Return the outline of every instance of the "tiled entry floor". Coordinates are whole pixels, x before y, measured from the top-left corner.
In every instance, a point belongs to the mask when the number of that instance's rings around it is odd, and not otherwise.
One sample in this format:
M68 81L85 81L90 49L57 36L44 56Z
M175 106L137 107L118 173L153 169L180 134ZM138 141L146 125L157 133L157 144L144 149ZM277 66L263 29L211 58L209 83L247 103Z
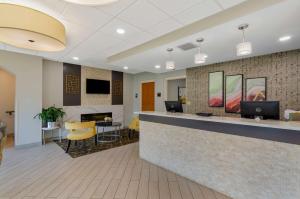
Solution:
M86 199L90 198L113 199L218 199L228 199L228 197L214 191L140 159L138 155L138 143L131 144L92 154L73 159L54 143L51 143L46 145L22 150L12 148L6 149L3 163L0 169L0 199L5 198L34 198L38 199L45 198L75 198Z

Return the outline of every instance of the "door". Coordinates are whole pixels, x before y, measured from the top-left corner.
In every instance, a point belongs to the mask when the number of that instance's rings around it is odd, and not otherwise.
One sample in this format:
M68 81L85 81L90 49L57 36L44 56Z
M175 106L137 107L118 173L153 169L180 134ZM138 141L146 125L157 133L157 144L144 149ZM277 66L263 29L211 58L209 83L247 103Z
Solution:
M146 83L142 83L142 111L155 111L155 82L148 82Z

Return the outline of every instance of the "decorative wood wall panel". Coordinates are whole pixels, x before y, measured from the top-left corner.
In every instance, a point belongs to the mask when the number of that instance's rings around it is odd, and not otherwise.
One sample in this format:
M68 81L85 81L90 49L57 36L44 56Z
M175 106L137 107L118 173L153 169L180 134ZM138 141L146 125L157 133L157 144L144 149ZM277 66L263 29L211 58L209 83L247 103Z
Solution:
M288 108L300 110L300 50L295 50L293 51L283 52L262 56L215 64L187 69L187 98L190 103L187 107L187 111L190 113L203 112L211 112L217 115L224 116L231 116L236 117L240 115L225 113L224 107L218 108L212 108L208 106L208 76L209 72L224 71L224 75L243 74L245 79L247 78L262 77L267 77L267 98L269 101L276 100L280 101L281 119L283 115L284 110Z
M63 88L64 86L63 93L63 105L66 106L80 106L81 104L81 67L82 66L65 63L63 65L64 69L63 70Z
M112 105L123 105L123 72L112 71Z

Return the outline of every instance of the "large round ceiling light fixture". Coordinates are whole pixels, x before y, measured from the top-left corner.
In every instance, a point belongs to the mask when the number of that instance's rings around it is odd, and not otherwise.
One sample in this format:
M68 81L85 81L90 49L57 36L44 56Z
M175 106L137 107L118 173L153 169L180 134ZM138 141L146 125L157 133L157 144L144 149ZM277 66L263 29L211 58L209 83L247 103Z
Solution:
M71 3L72 3L84 5L93 6L104 5L112 3L119 1L120 0L64 0Z
M39 51L44 51L51 52L60 51L65 49L66 43L65 28L63 24L54 18L46 14L36 10L26 7L18 5L4 3L0 3L0 42L11 45L16 47L21 48Z
M242 31L243 35L243 42L238 44L236 48L237 48L237 56L244 56L248 55L252 53L252 44L250 42L246 42L245 39L245 29L246 29L250 26L247 24L243 24L239 26L238 29Z

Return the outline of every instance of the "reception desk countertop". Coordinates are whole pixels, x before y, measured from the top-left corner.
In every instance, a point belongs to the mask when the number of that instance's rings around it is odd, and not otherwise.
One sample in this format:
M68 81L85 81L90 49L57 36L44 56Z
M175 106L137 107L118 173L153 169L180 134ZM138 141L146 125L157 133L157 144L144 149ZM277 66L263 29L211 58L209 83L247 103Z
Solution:
M240 136L286 143L300 145L300 122L291 122L271 120L263 120L257 121L253 119L238 118L222 117L218 117L216 116L208 117L199 116L192 114L174 113L158 112L140 112L140 120L145 121L169 125L188 128L220 133Z
M289 122L285 121L267 120L263 120L257 121L253 119L238 118L230 117L225 117L213 116L209 117L199 116L195 114L176 113L162 112L142 112L139 114L144 115L148 115L166 117L179 118L183 119L196 120L213 122L224 123L243 125L247 125L261 127L275 128L282 129L299 131L300 134L300 122L293 122L289 121Z

